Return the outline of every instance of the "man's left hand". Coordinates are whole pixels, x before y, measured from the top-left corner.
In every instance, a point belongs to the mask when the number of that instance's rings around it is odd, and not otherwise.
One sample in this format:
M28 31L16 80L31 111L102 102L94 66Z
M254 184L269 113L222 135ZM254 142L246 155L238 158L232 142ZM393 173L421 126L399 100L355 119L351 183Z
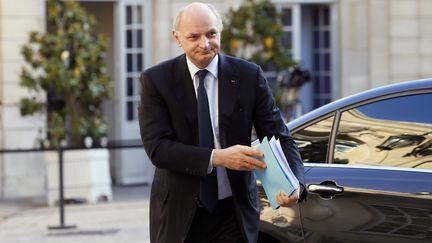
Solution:
M297 204L299 197L299 189L297 189L297 190L293 192L291 196L288 197L284 192L280 191L276 196L276 200L279 205L283 207L291 207Z

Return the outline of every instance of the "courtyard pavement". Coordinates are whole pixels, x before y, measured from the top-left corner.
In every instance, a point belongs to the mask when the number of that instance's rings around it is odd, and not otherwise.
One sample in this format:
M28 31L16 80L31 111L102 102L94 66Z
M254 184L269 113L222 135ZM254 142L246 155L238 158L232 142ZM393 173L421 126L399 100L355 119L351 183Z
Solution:
M0 243L51 243L55 242L68 243L88 242L95 243L122 243L149 242L149 227L148 218L149 196L149 186L113 187L113 201L93 204L87 204L65 205L64 227L72 225L77 227L72 229L47 229L51 226L60 226L60 215L58 207L47 207L38 200L0 201Z

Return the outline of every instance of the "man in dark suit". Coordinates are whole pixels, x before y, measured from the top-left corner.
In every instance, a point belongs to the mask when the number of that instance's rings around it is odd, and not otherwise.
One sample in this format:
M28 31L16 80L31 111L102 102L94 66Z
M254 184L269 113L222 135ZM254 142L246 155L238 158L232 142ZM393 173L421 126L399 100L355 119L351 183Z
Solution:
M304 178L303 165L295 143L283 121L259 66L243 60L224 55L219 53L222 22L218 13L211 5L200 3L192 3L181 10L175 20L173 35L178 45L184 49L184 54L156 65L143 72L140 79L142 87L139 111L139 119L142 140L146 151L156 168L151 192L150 207L150 234L151 242L257 242L259 218L259 203L253 170L263 169L267 166L256 158L263 156L261 152L250 147L252 126L254 126L258 137L273 136L279 138L291 168L298 178L301 184L300 188L289 197L280 192L277 199L282 206L292 206L303 199Z

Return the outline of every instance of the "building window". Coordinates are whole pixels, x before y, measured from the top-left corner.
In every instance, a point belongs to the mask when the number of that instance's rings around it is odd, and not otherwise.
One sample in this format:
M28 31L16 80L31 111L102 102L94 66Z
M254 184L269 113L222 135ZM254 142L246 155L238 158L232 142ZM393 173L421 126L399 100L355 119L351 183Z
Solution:
M145 53L144 49L143 36L144 30L143 5L126 5L125 12L125 37L126 39L125 44L126 66L126 72L124 86L125 84L126 96L125 104L126 108L126 121L133 121L137 119L137 108L139 101L139 92L138 88L139 76L144 67L144 57Z
M313 82L313 106L316 108L331 102L332 92L331 61L330 24L330 10L329 6L318 5L313 7L312 12L312 60Z
M297 62L301 69L308 70L311 74L311 80L299 90L301 97L301 108L303 112L309 111L331 102L334 96L335 88L334 84L337 79L334 69L338 67L331 61L335 61L333 56L334 54L332 48L335 30L332 23L337 16L331 17L334 13L332 4L324 4L319 0L307 0L291 1L277 0L276 4L284 34L282 38L282 43L290 49L290 54L293 60ZM276 77L276 72L267 72L272 70L265 69L270 81Z
M288 7L282 7L280 10L280 19L282 27L283 33L282 40L282 44L287 48L291 49L292 47L293 32L292 19L292 8Z
M292 21L293 23L292 16L292 9L290 6L286 6L276 5L276 9L279 16L279 23L282 27L283 32L281 42L284 47L290 50L292 49L293 41L293 30ZM265 73L265 75L271 87L274 88L275 85L278 85L277 81L278 75L276 69L273 64L269 64L263 67L262 67ZM291 50L290 53L291 55ZM291 57L292 59L292 54Z

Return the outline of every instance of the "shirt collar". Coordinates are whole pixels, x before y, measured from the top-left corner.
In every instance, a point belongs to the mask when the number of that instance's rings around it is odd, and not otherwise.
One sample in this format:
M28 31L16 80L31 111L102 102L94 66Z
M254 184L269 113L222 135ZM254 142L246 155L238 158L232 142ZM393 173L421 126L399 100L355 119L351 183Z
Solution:
M218 55L216 55L211 62L205 69L207 69L217 80L218 70L218 59L219 61ZM190 59L186 56L187 65L191 76L192 80L194 80L194 77L197 71L201 70L200 69L194 65Z

